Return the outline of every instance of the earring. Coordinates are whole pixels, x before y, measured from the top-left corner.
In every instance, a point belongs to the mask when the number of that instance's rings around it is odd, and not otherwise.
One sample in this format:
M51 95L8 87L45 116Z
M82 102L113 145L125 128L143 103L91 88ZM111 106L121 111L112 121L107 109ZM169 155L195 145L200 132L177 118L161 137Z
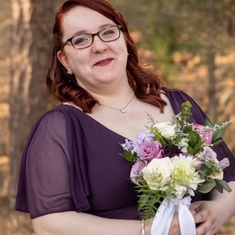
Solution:
M67 71L67 74L71 74L71 72L69 68Z
M150 84L147 84L147 86L146 93L149 94L150 92Z

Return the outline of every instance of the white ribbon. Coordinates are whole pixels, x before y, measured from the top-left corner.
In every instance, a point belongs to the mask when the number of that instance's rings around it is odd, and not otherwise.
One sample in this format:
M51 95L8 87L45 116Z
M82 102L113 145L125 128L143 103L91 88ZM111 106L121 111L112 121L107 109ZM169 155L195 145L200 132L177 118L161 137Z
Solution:
M176 198L171 198L170 200L164 199L157 211L154 218L151 230L151 235L168 235L172 219L176 211L177 212L178 212L179 223L180 227L181 235L196 235L196 229L194 219L189 209L189 207L191 203L191 197L189 196L180 200Z

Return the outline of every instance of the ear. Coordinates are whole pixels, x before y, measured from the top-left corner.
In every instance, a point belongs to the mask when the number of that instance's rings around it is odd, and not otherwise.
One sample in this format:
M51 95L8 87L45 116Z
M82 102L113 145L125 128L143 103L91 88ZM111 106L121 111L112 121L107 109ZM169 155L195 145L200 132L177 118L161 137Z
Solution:
M66 54L65 55L64 51L61 51L61 50L57 52L57 57L58 59L68 71L70 68Z

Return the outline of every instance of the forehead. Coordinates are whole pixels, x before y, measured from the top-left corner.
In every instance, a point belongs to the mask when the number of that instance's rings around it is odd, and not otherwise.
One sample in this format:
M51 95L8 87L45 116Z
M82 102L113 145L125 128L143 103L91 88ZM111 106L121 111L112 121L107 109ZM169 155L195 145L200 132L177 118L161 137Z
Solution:
M76 32L96 32L96 31L101 29L104 25L110 24L114 24L114 22L108 18L98 12L88 8L81 6L77 6L66 13L63 17L62 22L62 26L64 34L64 36L70 36Z

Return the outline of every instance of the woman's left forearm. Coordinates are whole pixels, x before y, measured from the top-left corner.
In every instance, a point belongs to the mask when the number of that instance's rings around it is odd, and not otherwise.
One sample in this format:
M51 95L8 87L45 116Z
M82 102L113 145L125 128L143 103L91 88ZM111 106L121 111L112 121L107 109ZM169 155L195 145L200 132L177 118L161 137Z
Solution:
M225 222L229 220L234 214L235 216L235 181L232 181L228 183L232 191L230 192L225 191L227 190L223 190L223 193L218 192L216 189L212 192L212 200L220 201L221 202L221 206L223 206L224 210L224 212L223 217L225 218Z

